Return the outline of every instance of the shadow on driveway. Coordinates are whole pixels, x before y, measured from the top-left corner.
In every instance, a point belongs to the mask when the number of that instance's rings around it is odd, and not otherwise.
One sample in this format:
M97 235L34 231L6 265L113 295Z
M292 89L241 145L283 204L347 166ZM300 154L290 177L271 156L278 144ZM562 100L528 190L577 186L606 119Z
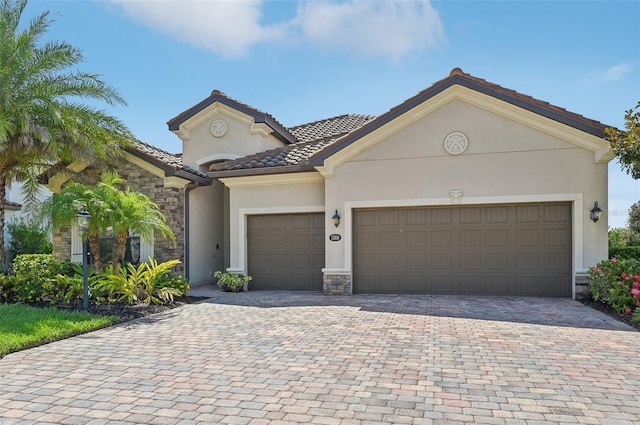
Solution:
M516 297L466 296L452 295L388 295L360 294L349 296L326 296L319 292L297 291L252 291L241 293L232 293L220 292L204 302L208 303L261 308L281 308L319 306L339 306L356 308L365 311L400 314L405 314L520 323L554 326L624 331L637 331L632 327L616 320L575 300L564 298Z

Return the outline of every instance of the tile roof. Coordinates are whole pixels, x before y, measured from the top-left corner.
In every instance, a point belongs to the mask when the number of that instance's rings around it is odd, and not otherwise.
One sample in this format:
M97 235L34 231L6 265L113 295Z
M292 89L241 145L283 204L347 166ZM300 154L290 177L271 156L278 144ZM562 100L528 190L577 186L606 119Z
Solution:
M209 176L205 173L184 165L181 154L172 154L156 147L136 140L128 150L131 153L153 163L166 171L170 171L170 175L177 175L192 180L206 181L210 180Z
M331 118L317 121L289 128L289 130L300 142L307 142L329 138L336 138L348 133L362 126L375 118L376 116L355 114L346 114Z
M255 123L262 123L266 124L274 130L273 135L286 143L291 143L295 142L295 137L290 133L288 129L284 126L271 115L244 103L238 101L230 97L218 90L213 90L211 95L192 107L181 113L167 122L170 131L176 132L180 130L180 125L192 117L216 102L223 104L253 117Z
M546 102L473 76L465 73L459 68L454 68L448 77L441 80L378 117L373 121L343 137L338 142L325 147L322 151L316 153L310 162L315 166L323 164L324 160L355 141L379 128L422 103L456 84L501 100L537 114L601 138L606 138L605 128L609 126L602 123L571 112Z
M559 107L465 73L459 68L454 68L448 77L441 80L378 117L364 115L348 114L289 128L288 131L296 137L298 142L288 146L254 154L246 157L214 164L209 168L213 176L237 175L256 173L261 169L265 172L289 172L306 170L322 164L325 159L352 143L450 87L454 85L460 85L504 101L601 138L607 137L604 131L606 125Z
M217 172L284 166L304 166L312 155L332 143L338 138L364 125L375 118L375 116L355 114L346 114L335 117L289 128L290 132L297 137L298 142L284 147L273 149L237 159L214 164L210 167L210 171Z

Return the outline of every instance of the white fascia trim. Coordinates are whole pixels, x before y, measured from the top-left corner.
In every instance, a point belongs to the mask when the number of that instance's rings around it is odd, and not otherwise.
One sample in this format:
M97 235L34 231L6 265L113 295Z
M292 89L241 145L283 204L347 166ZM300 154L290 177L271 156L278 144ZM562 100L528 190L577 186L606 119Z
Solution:
M190 140L190 134L192 130L203 124L210 119L217 115L224 115L247 125L250 126L252 134L259 134L265 137L272 133L273 129L267 125L262 123L256 124L253 117L219 102L215 102L210 105L187 120L180 125L178 130L174 132L184 141Z
M324 182L324 177L316 172L306 172L302 173L279 174L265 175L250 176L234 177L228 177L219 179L224 185L230 188L243 187L254 187L280 185L319 183Z
M430 99L403 114L334 154L325 160L323 165L315 168L325 177L332 177L335 173L335 168L408 126L455 100L462 101L506 118L588 150L594 152L594 163L607 163L612 157L609 143L605 140L600 138L498 99L461 86L456 85L447 89Z
M175 176L164 177L164 187L175 188L181 189L188 185L190 182L189 180L185 179Z
M243 208L238 210L238 264L227 270L232 270L248 274L248 267L247 260L248 256L247 229L247 216L252 215L283 214L306 213L316 213L318 212L325 213L325 208L323 204L318 206L275 207L255 208Z
M493 205L523 203L554 202L572 202L572 245L573 259L572 294L575 299L575 273L584 270L584 197L582 193L566 193L564 194L542 194L475 197L463 197L460 203L452 204L449 198L400 199L396 200L380 200L346 201L343 207L344 215L343 219L345 235L353 235L353 209L364 208L403 207L432 206L483 205ZM352 258L353 252L353 237L344 237L344 266L341 270L346 274L353 272Z
M204 165L213 161L224 160L234 160L240 158L241 158L241 156L236 154L220 153L222 154L215 154L206 156L197 160L196 163L199 167L200 166Z

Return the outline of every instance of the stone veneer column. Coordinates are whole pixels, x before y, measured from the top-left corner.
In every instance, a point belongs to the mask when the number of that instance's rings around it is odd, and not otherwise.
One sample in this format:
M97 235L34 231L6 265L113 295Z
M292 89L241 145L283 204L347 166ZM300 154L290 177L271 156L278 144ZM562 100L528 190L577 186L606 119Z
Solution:
M323 278L323 291L325 295L352 295L352 285L351 274L342 274L324 273Z
M589 284L590 286L590 277L588 273L576 273L575 278L575 299L579 300L587 298L589 295L590 289Z

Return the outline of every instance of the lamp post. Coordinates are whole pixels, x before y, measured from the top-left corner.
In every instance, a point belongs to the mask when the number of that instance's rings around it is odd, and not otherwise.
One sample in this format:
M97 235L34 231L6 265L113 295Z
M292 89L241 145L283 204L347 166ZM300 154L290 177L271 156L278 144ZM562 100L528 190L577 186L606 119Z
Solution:
M89 221L91 216L87 211L82 211L77 214L78 222L78 227L82 234L82 254L83 276L83 309L87 312L89 304L88 283L88 271L89 241L85 234L89 227Z

